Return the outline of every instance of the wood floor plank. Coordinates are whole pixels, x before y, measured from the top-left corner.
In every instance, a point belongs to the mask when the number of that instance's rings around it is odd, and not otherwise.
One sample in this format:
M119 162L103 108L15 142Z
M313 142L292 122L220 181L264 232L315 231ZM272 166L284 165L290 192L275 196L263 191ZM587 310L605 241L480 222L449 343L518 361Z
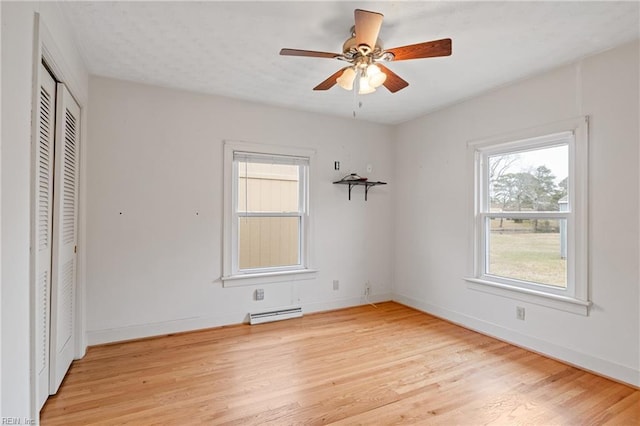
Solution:
M58 393L47 401L41 413L42 425L128 424L137 425L232 424L245 425L260 424L346 424L579 424L636 425L640 423L640 391L463 328L392 302L310 315L301 318L255 326L238 325L156 338L91 347L84 359L74 362Z

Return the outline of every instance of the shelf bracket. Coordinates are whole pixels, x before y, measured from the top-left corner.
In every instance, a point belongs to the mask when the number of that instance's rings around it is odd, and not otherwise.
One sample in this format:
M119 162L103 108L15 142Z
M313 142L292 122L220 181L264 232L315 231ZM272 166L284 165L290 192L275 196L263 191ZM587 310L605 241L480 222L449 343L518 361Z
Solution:
M351 200L351 194L353 186L364 186L365 188L364 200L367 201L368 199L368 193L369 189L373 186L380 185L386 185L386 182L381 182L379 181L375 182L361 181L363 180L357 181L352 181L342 180L340 181L332 182L335 184L339 184L348 185L348 199Z

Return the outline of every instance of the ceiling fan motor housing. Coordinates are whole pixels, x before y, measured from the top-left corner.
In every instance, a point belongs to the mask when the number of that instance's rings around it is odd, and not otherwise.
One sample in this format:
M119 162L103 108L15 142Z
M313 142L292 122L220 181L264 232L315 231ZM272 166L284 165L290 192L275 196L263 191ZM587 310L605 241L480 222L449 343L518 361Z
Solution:
M358 55L367 56L372 56L377 60L382 54L384 52L382 40L378 38L376 41L376 45L372 48L366 45L360 46L357 44L355 35L345 41L342 48L343 54L346 58L351 59L355 59Z

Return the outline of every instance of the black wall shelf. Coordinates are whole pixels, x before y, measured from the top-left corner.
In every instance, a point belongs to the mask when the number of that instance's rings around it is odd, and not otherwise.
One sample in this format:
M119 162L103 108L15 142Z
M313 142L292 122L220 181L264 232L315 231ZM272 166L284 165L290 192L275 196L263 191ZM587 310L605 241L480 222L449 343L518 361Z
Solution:
M365 186L365 201L367 201L368 192L370 187L380 185L386 185L386 182L376 181L377 182L358 180L339 180L332 183L337 184L348 185L348 195L350 201L351 199L351 189L355 186Z

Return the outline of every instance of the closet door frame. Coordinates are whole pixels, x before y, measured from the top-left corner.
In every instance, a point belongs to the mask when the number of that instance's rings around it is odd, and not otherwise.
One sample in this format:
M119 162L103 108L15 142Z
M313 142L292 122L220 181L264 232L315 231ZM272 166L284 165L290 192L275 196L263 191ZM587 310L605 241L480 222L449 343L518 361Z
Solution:
M88 81L77 75L69 65L64 53L59 47L40 14L36 12L34 16L34 27L32 69L32 133L31 137L32 151L37 138L36 123L39 83L38 72L40 63L44 61L56 80L64 83L67 87L80 107L80 129L79 166L80 172L78 194L78 218L76 223L78 232L77 253L75 308L75 332L74 359L80 359L85 355L87 346L86 341L85 312L85 271L86 257L84 249L85 245L86 211L85 201L86 197L85 187L86 177L85 166L86 162L85 143L87 136L87 114L86 107L88 103ZM32 204L31 208L32 222L31 235L30 292L30 359L31 371L35 372L37 363L36 344L36 329L35 316L37 307L35 265L33 252L34 244L33 219L34 209ZM37 401L36 374L31 374L30 395L31 418L39 421L39 409ZM31 170L31 184L32 190L37 183L35 172ZM35 165L35 160L31 158L31 166Z

